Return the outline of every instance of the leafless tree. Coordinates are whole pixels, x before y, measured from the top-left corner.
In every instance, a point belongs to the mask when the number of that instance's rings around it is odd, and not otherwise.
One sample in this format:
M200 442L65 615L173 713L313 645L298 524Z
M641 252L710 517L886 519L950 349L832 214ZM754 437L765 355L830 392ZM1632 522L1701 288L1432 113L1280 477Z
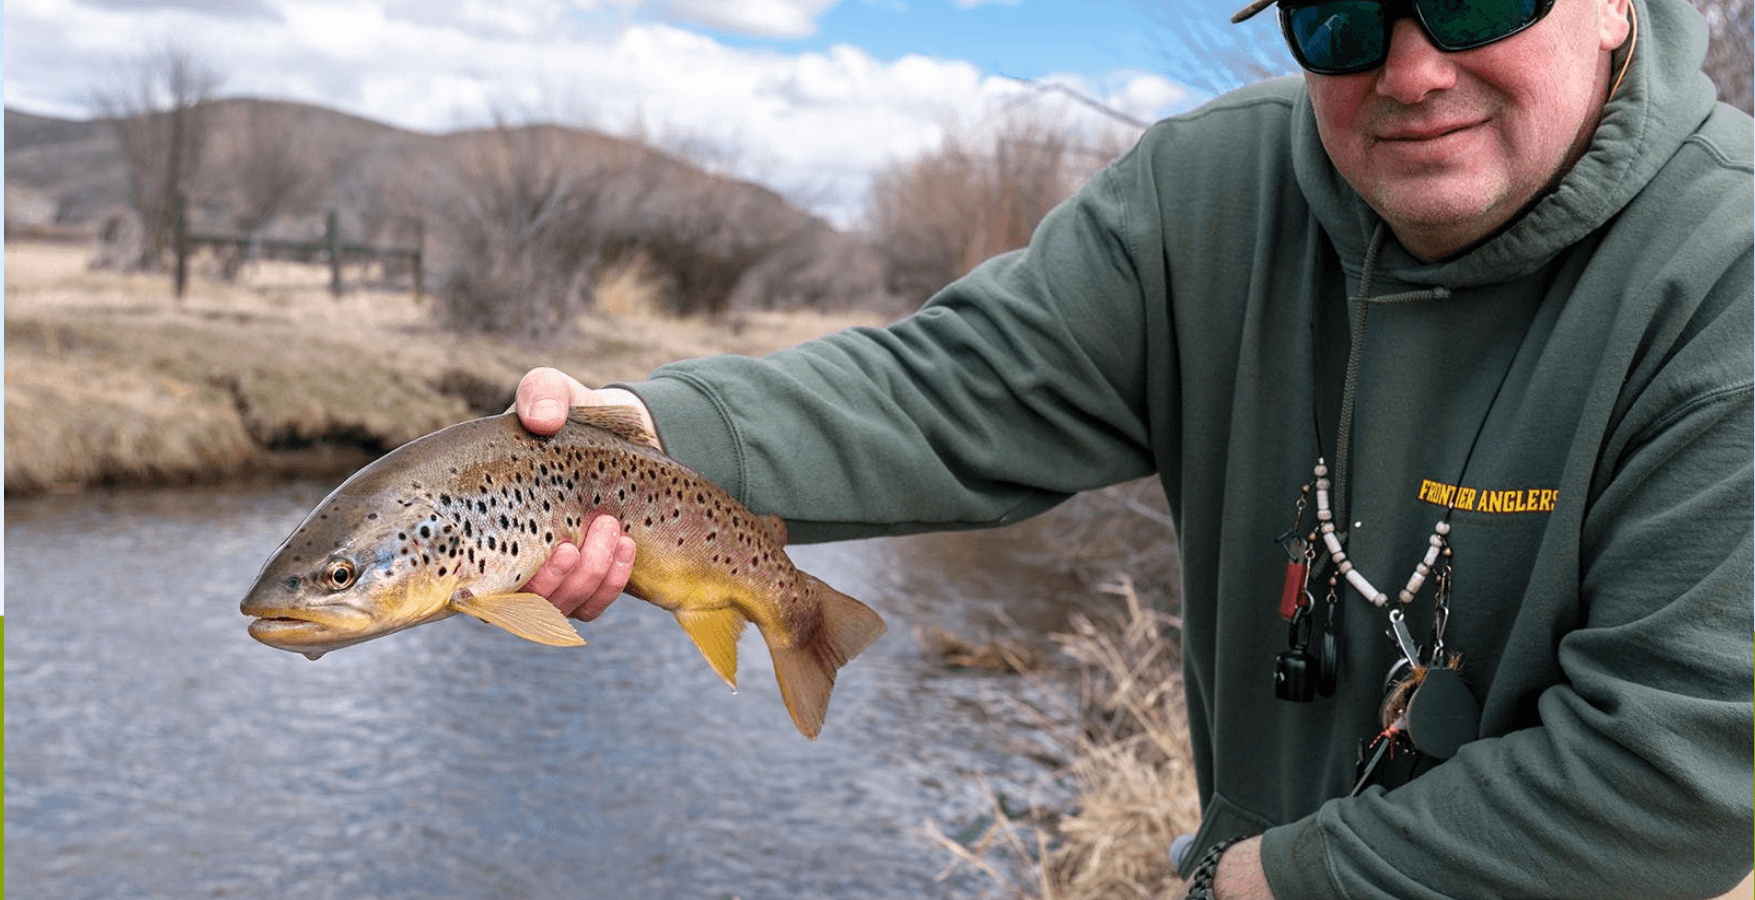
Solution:
M178 197L187 191L200 166L209 127L208 109L221 77L189 48L170 42L125 63L111 86L94 92L96 110L115 130L128 169L129 201L142 226L141 248L130 267L158 268L171 241L177 213Z
M1025 245L1045 213L1070 194L1090 172L1121 152L1122 143L1103 150L1078 146L1075 131L1025 111L1004 117L995 127L982 131L951 127L938 149L886 168L873 179L868 217L872 238L889 263L888 289L916 304L989 257Z
M252 102L245 107L245 120L238 150L229 165L236 225L248 234L264 228L278 215L303 198L315 181L310 140L299 128L295 108L273 102Z

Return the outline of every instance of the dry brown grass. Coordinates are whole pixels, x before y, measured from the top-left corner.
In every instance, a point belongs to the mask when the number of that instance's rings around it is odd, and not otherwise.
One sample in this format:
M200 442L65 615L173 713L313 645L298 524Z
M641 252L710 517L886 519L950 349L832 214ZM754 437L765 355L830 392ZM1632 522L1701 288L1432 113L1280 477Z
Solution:
M1059 824L1064 842L1045 865L1044 900L1168 896L1180 881L1168 858L1168 848L1177 834L1193 832L1199 825L1200 813L1175 636L1180 634L1180 620L1143 603L1131 580L1123 576L1103 590L1124 600L1123 612L1113 621L1099 623L1075 612L1073 632L1058 637L1066 653L1082 664L1086 724L1072 770L1081 788L1081 809Z
M764 353L846 325L873 323L873 315L752 314L736 318L737 327L661 316L587 314L578 321L579 338L538 351L506 340L453 335L434 326L429 311L409 294L359 291L331 297L325 267L273 262L245 270L234 284L194 278L186 299L176 300L168 276L87 271L87 248L11 242L6 247L6 491L14 495L95 483L212 479L277 465L285 451L340 446L379 452L461 419L506 408L518 378L535 364L556 365L590 384L635 379L674 359L717 352ZM638 291L637 277L621 273L627 291ZM344 456L335 465L356 465L358 459Z
M996 795L989 825L973 839L954 840L929 821L925 832L953 857L941 876L976 873L985 880L988 896L1037 900L1101 900L1168 897L1180 882L1166 855L1175 835L1194 832L1200 817L1176 645L1179 620L1142 600L1131 579L1121 575L1101 590L1120 602L1097 618L1074 611L1068 632L1054 638L1078 666L1080 714L1075 727L1056 735L1071 763L1065 771L1077 788L1076 809L1066 814L1048 810L1015 811Z

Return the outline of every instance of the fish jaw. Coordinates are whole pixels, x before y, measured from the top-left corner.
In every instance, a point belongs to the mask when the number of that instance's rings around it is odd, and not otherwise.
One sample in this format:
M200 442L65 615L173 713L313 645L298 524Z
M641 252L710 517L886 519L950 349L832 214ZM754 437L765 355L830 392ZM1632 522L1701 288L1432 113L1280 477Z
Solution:
M254 618L248 629L251 636L266 645L316 658L322 654L453 615L450 600L461 588L461 579L454 575L442 577L423 572L416 572L334 595L319 602L312 601L307 590L288 589L267 572L239 607L243 614Z
M456 610L442 608L424 617L394 625L374 618L369 612L339 606L331 609L309 608L293 610L262 610L263 615L246 608L245 614L257 616L248 627L249 635L267 646L303 654L314 659L330 651L452 616Z

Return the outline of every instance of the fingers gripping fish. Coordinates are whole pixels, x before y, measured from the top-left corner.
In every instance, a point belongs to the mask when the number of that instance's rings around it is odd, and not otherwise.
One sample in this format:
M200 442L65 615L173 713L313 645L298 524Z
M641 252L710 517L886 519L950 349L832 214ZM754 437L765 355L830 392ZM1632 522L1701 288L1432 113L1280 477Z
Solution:
M460 423L402 446L357 472L321 503L270 558L241 606L255 639L309 657L463 612L535 642L559 646L584 644L570 622L543 597L518 591L561 540L580 542L588 522L599 513L615 516L639 547L627 592L672 612L718 674L735 688L738 638L746 624L754 622L769 647L783 698L798 730L813 740L820 730L837 670L878 638L886 628L875 611L795 568L783 550L787 531L778 517L757 517L710 481L663 454L629 408L580 407L571 411L568 424L552 437L533 435L511 413Z

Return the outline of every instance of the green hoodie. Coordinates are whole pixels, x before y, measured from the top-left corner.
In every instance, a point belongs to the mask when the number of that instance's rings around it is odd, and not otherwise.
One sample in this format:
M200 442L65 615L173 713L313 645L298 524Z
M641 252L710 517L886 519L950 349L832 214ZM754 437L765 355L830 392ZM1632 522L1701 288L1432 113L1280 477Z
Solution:
M1636 0L1642 34L1630 71L1585 156L1558 186L1499 234L1451 260L1421 263L1379 232L1378 218L1328 163L1301 79L1266 82L1162 123L1043 222L1028 249L989 261L892 328L843 332L761 360L727 357L670 365L639 386L670 450L760 511L781 513L799 541L1005 524L1046 509L1073 493L1156 472L1163 481L1179 528L1188 706L1205 819L1196 846L1264 830L1263 863L1277 897L1701 897L1727 890L1750 868L1752 843L1752 429L1752 148L1750 118L1716 103L1701 69L1706 29L1684 0ZM1477 741L1395 789L1373 786L1350 799L1361 741L1377 734L1385 674L1398 656L1382 611L1348 588L1337 605L1340 663L1336 693L1302 704L1275 699L1272 674L1288 633L1278 609L1285 557L1277 545L1319 455L1334 461L1350 560L1391 595L1406 582L1449 504L1455 574L1445 641L1481 711ZM1430 583L1405 610L1423 644L1434 618Z

